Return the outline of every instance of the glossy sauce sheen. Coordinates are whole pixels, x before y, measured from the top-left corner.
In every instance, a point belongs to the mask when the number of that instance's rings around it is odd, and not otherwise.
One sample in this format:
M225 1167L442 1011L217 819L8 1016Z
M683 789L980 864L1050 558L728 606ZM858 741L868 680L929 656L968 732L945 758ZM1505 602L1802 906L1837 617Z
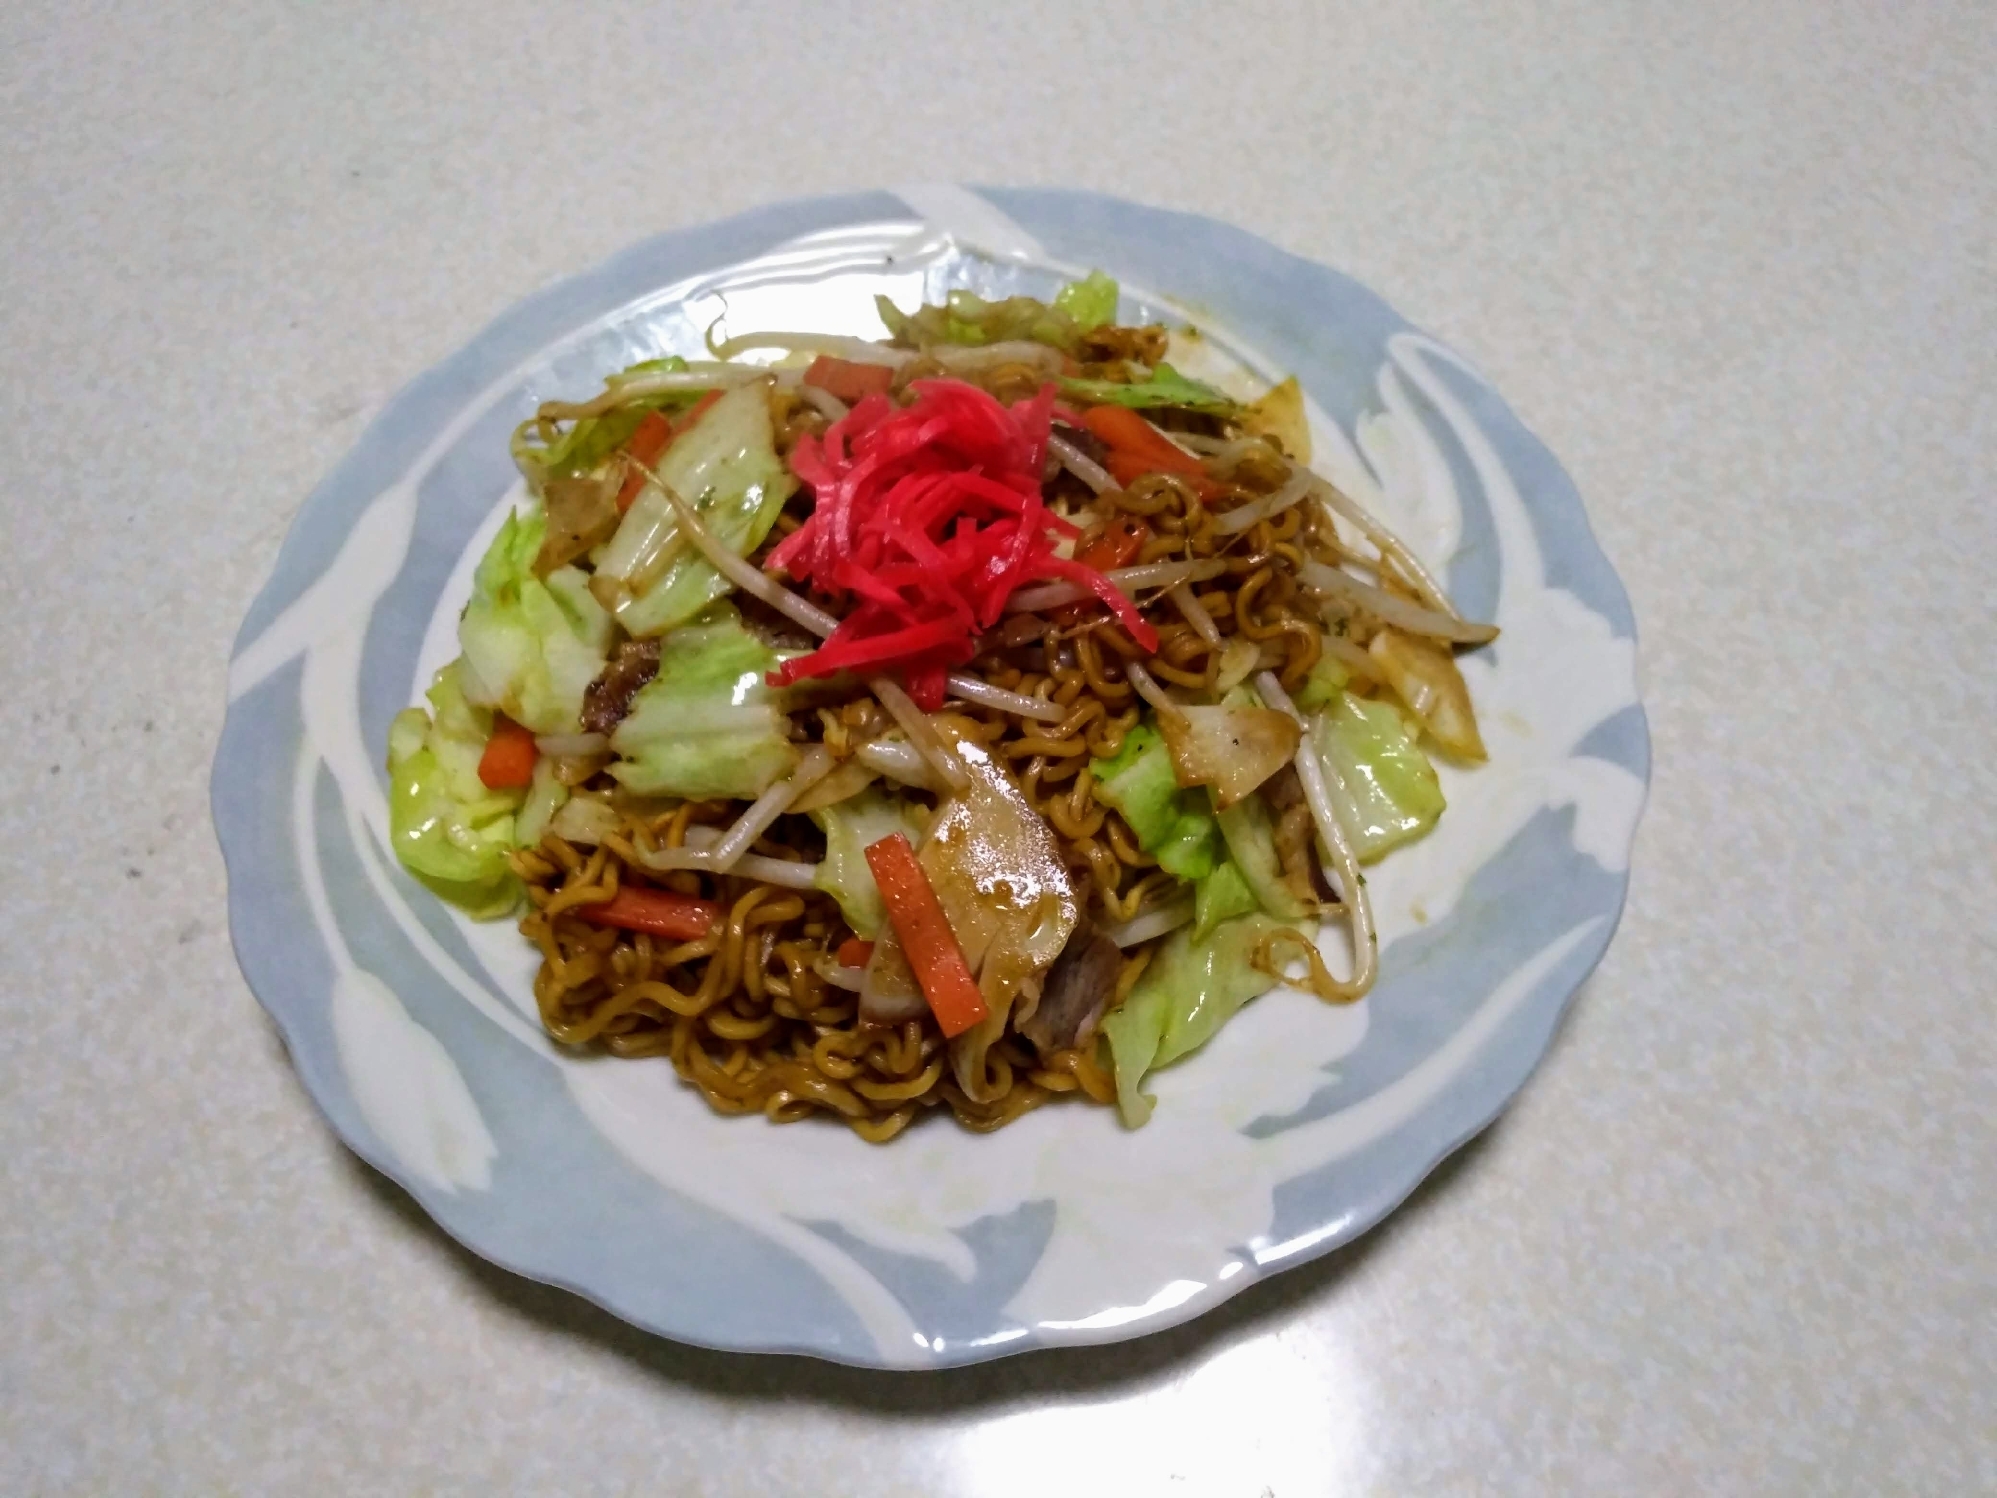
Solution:
M1046 969L1060 953L1079 919L1079 905L1052 831L999 763L978 742L952 733L947 720L938 725L967 768L971 784L941 807L918 856L994 1017L1001 1023L1023 982Z

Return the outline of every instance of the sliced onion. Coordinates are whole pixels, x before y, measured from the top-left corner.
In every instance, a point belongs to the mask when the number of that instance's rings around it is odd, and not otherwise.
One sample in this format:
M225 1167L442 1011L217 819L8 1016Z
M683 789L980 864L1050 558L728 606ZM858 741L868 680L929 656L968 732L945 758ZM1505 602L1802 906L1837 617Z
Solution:
M1369 898L1354 848L1331 804L1323 766L1315 750L1308 725L1273 673L1264 671L1255 680L1264 702L1291 717L1304 729L1293 762L1319 834L1320 853L1340 893L1342 907L1350 924L1354 956L1354 976L1343 983L1333 979L1335 992L1320 997L1356 999L1371 989L1378 973L1378 946Z
M801 814L842 802L861 792L878 777L878 772L855 759L849 758L798 797L790 807L790 812Z
M1384 681L1379 665L1366 650L1349 639L1326 632L1321 636L1321 644L1324 654L1334 660L1359 680L1378 684Z
M743 334L709 346L718 359L730 359L747 350L777 350L828 354L854 362L881 365L899 369L917 357L913 353L863 339L827 333L791 331L763 331Z
M900 725L937 779L954 791L961 791L969 785L969 778L954 752L944 741L928 717L896 682L883 675L869 679L869 688Z
M1464 621L1458 614L1433 611L1356 578L1343 570L1306 557L1297 565L1298 577L1309 587L1321 593L1343 599L1384 623L1410 634L1471 645L1487 643L1499 635L1498 627Z
M1467 686L1450 651L1444 646L1384 627L1369 641L1368 652L1391 687L1426 732L1448 753L1474 763L1488 758Z
M1076 446L1057 434L1050 434L1049 447L1064 468L1098 494L1121 487L1111 474Z
M930 1011L918 983L899 947L898 938L889 925L881 931L864 970L858 1013L862 1025L898 1025L925 1015Z
M966 673L953 672L945 679L949 692L960 699L1029 719L1048 722L1059 722L1067 716L1070 710L1052 702L996 687Z
M939 783L931 772L927 761L914 745L904 740L877 739L859 746L853 757L863 765L901 783L923 789L935 789Z
M765 602L801 626L822 637L831 635L839 623L830 614L779 584L716 539L685 500L651 472L652 479L677 514L682 531L726 579Z
M830 985L858 993L863 987L865 972L864 968L843 966L829 959L821 959L813 964L813 970Z
M769 787L732 825L710 852L710 866L717 872L726 872L800 795L832 770L835 763L831 752L821 744L813 746L802 755L792 774L786 779Z
M1139 588L1168 587L1177 583L1205 581L1226 571L1226 563L1217 558L1151 563L1108 571L1103 575L1128 596ZM1008 599L1005 612L1040 612L1069 603L1094 599L1099 596L1075 583L1055 582L1017 591Z
M1128 948L1158 937L1193 921L1196 911L1195 900L1188 898L1138 915L1127 921L1105 928L1103 934L1120 948Z
M579 758L605 752L609 746L608 737L602 733L589 732L585 733L537 736L535 743L538 753L553 758Z
M1236 637L1222 650L1213 690L1217 695L1224 696L1262 666L1261 643Z
M623 821L614 809L605 802L592 796L572 795L556 811L550 821L547 829L571 844L598 845L606 837L619 831Z
M1219 648L1223 640L1218 626L1207 609L1198 600L1188 583L1179 582L1166 589L1166 596L1178 609L1198 636L1209 646Z
M1218 514L1214 523L1216 532L1223 535L1232 535L1248 529L1255 524L1279 514L1298 503L1312 492L1316 478L1308 469L1297 468L1285 484L1271 494Z

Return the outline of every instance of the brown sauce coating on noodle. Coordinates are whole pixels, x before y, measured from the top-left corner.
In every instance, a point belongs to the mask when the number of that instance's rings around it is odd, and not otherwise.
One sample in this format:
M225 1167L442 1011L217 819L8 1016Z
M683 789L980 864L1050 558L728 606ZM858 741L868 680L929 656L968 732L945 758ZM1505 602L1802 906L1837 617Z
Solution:
M620 809L620 829L598 846L574 845L553 834L513 857L531 901L520 928L543 954L534 993L546 1031L558 1042L626 1057L663 1057L721 1113L760 1113L779 1123L827 1114L872 1142L886 1142L925 1114L942 1108L966 1128L989 1132L1047 1102L1068 1098L1111 1104L1115 1089L1093 1045L1044 1055L1010 1028L986 1053L987 1102L969 1099L952 1077L944 1039L929 1017L892 1027L861 1026L856 994L827 980L838 945L852 934L831 896L731 875L649 872L635 862L638 850L680 846L692 825L725 826L740 812L740 802L643 804L621 796L604 776L590 787ZM1102 609L1071 625L1020 614L1003 621L969 670L994 686L1050 700L1066 710L1060 722L1036 722L956 702L948 708L1008 766L1027 798L1052 826L1088 919L1106 929L1174 896L1179 883L1144 854L1122 817L1094 799L1090 760L1113 755L1140 718L1140 703L1123 670L1141 652ZM1213 689L1228 645L1245 640L1293 692L1320 658L1325 625L1292 571L1304 556L1335 563L1345 553L1317 505L1297 505L1232 537L1218 534L1216 514L1281 487L1288 471L1277 457L1251 449L1236 456L1222 494L1204 504L1182 480L1156 474L1097 498L1064 473L1048 484L1049 503L1105 526L1121 515L1142 519L1151 532L1139 561L1220 558L1226 570L1193 590L1222 637L1211 645L1171 600L1156 589L1138 598L1161 638L1146 667L1160 680L1191 691ZM589 924L577 912L630 881L716 900L723 916L700 941L678 942ZM824 742L842 757L857 739L886 726L883 715L865 695L793 714L793 737ZM823 843L806 817L783 816L751 851L766 858L816 861ZM826 420L808 405L780 391L772 396L781 451ZM1158 942L1124 951L1115 1002L1127 996ZM792 497L767 544L774 544L810 512L808 493ZM1001 367L983 381L1003 397L1019 395L1020 371Z

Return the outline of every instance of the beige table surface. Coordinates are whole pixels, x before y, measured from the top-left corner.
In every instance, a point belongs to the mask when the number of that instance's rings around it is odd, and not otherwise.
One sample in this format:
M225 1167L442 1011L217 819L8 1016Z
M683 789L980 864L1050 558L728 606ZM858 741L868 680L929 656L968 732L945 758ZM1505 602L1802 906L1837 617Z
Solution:
M0 1492L1312 1495L1333 1492L1985 1492L1997 1490L1997 1288L1993 1096L1997 499L1997 7L1968 3L1058 6L307 4L24 0L0 9L0 466L5 468L0 1109ZM1568 465L1635 600L1657 767L1625 925L1539 1074L1504 1120L1358 1247L1275 1279L1192 1325L1136 1343L911 1377L685 1350L470 1258L333 1141L234 967L205 792L230 638L302 496L388 396L522 294L646 234L792 194L931 178L1082 185L1220 216L1352 272L1476 359Z

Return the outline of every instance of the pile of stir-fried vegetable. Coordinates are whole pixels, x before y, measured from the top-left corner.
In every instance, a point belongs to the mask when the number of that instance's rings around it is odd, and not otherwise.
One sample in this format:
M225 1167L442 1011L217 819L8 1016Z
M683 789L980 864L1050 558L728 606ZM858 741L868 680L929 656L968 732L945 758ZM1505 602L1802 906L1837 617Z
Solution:
M983 1129L1065 1091L1119 1102L1129 1123L1149 1115L1141 1078L1194 1049L1287 969L1329 1001L1364 994L1378 967L1360 865L1425 832L1444 809L1428 748L1473 761L1484 753L1453 651L1496 635L1458 615L1421 562L1374 517L1311 471L1301 395L1293 379L1244 405L1172 368L1164 329L1116 326L1117 285L1098 272L1047 302L957 294L908 314L882 301L889 342L770 332L722 343L711 360L655 359L614 375L592 401L546 404L516 431L512 451L530 491L481 559L459 629L462 653L390 730L391 836L404 867L475 918L515 913L545 956L536 999L558 1040L670 1057L717 1107L786 1119L824 1109L883 1139L938 1102ZM1319 920L1335 913L1353 933L1351 976L1335 977L1314 945Z

